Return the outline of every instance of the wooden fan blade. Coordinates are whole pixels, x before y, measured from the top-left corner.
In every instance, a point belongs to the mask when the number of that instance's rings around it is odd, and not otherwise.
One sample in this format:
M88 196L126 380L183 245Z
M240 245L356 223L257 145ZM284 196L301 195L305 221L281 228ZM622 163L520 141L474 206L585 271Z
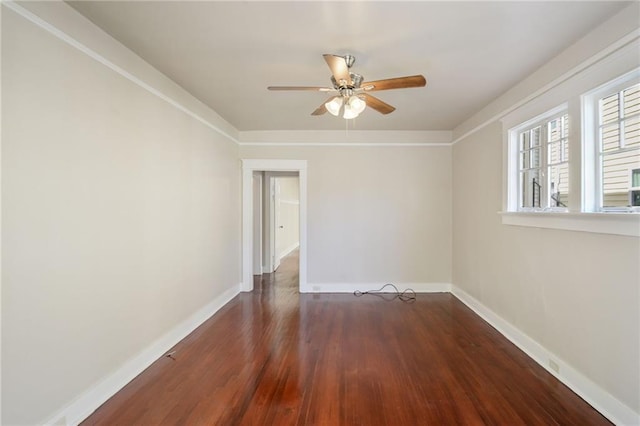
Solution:
M325 106L323 102L316 110L315 110L310 114L313 116L319 116L325 114L327 111Z
M335 79L339 86L344 85L351 85L352 83L350 75L349 70L344 57L334 55L330 54L324 54L323 56L329 67Z
M333 96L326 100L315 110L311 113L311 115L316 116L322 115L327 112L327 110L325 106L325 104L340 96Z
M384 102L377 98L366 93L364 93L358 96L363 96L368 107L370 107L383 114L388 114L394 111L396 108Z
M313 91L328 92L336 89L326 87L304 86L270 86L266 89L273 91Z
M368 82L364 82L360 85L366 91L375 91L384 90L405 88L422 87L426 85L426 79L421 75L415 75L413 76L401 77Z
M325 114L327 111L325 106L323 102L316 110L315 110L310 114L313 116L319 116Z

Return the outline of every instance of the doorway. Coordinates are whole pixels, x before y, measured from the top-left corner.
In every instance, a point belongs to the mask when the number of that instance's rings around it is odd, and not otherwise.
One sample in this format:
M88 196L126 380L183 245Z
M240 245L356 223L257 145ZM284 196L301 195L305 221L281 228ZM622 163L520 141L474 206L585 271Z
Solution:
M269 210L270 214L264 216L264 234L265 240L263 246L265 250L265 265L269 266L266 272L275 272L279 267L281 260L299 247L299 177L297 172L271 172L265 172L265 190L269 198L265 197L264 210Z
M297 172L254 171L253 205L254 213L253 230L254 276L274 272L278 269L281 259L299 248L299 177Z
M255 230L256 222L254 205L258 199L255 195L254 189L256 172L264 172L265 181L278 182L271 179L266 179L266 176L278 177L278 175L285 177L297 175L298 179L298 230L299 252L298 251L299 287L299 292L308 292L307 283L307 192L307 160L242 160L243 169L242 190L242 251L242 291L253 291L254 259L256 255L256 244L260 244L258 234ZM281 247L280 254L292 246ZM272 257L277 249L274 247ZM281 228L275 227L274 232ZM270 243L277 242L275 238Z

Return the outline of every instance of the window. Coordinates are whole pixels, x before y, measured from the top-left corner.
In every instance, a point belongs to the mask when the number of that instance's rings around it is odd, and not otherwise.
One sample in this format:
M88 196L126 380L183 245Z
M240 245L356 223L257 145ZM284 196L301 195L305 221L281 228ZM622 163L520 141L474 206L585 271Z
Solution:
M640 169L633 169L631 175L631 182L632 180L631 188L629 196L629 200L630 206L635 207L640 207Z
M569 119L565 107L561 107L517 127L510 132L512 152L517 152L518 165L517 206L517 211L554 210L567 210L569 194L569 153L568 132Z
M598 95L597 120L596 162L595 166L596 178L596 194L597 208L603 211L619 209L629 209L636 205L633 200L634 182L634 171L640 169L640 84L628 85L623 83L622 87L609 85L599 91Z
M640 67L629 71L630 64L637 64L637 48L629 45L604 61L590 65L587 69L537 94L506 113L501 119L504 130L504 159L502 224L509 225L622 235L640 237Z

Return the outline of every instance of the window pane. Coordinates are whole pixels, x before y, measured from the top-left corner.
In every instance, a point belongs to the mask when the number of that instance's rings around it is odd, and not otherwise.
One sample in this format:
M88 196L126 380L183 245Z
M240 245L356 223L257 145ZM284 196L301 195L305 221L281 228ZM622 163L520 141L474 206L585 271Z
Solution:
M568 132L568 113L564 112L551 114L541 119L526 130L519 131L517 140L510 140L509 142L516 145L518 152L518 174L512 178L517 178L518 194L518 209L532 209L545 208L551 206L566 206L568 194ZM551 182L560 202L552 201ZM552 170L557 176L550 180L549 174Z
M556 142L554 143L550 143L549 146L548 155L549 161L548 159L549 164L553 164L558 163L562 161L562 143L560 142Z
M602 198L602 203L603 207L621 207L629 205L629 192L632 185L632 170L640 167L640 149L635 149L630 151L626 151L602 155L602 185L603 189Z
M600 112L601 124L605 124L613 122L619 119L619 113L618 93L616 93L604 98L600 100Z
M520 206L525 208L540 207L541 192L540 179L540 174L539 170L529 170L521 173L521 199Z
M531 145L532 147L536 147L540 145L541 129L541 127L537 127L533 129L532 128L530 137L531 141Z
M635 188L640 188L640 168L638 169L633 169L632 172L632 181L631 186Z
M549 134L549 142L559 141L563 136L562 116L552 120L548 123Z
M630 147L640 145L640 115L628 119L624 121L625 139L625 147Z
M568 142L567 138L568 132L568 117L566 114L550 121L548 125L549 133L548 139L547 164L556 164L561 162L568 161Z
M540 156L540 148L536 148L531 150L522 152L520 154L520 170L523 170L531 168L539 168L541 163Z
M624 105L624 116L627 117L636 114L640 113L640 83L639 85L635 85L630 88L623 91Z
M566 163L549 167L549 181L550 207L568 207L569 185L569 174L568 163Z
M534 168L539 168L541 163L541 153L540 155L541 150L540 148L536 148L531 150L531 167Z
M530 133L527 131L520 134L520 151L527 150L531 147L529 142L530 138Z
M530 151L527 151L520 153L520 168L521 170L530 168L529 167L530 161Z
M620 138L619 125L617 122L613 124L606 126L601 129L601 139L602 143L601 147L601 151L607 151L616 150L620 148Z

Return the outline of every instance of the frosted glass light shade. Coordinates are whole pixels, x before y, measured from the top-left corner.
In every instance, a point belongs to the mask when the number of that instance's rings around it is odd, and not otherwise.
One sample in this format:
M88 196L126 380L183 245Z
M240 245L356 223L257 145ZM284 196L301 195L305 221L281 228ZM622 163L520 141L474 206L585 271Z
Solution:
M357 96L351 96L351 97L348 102L352 110L358 115L362 112L363 112L366 107L366 103L364 100Z
M356 118L359 114L351 107L349 103L348 103L344 105L344 109L343 118L346 119L351 119Z
M325 102L325 107L329 113L330 113L335 116L339 116L340 109L343 103L343 101L342 97L335 97L330 101L326 103Z

